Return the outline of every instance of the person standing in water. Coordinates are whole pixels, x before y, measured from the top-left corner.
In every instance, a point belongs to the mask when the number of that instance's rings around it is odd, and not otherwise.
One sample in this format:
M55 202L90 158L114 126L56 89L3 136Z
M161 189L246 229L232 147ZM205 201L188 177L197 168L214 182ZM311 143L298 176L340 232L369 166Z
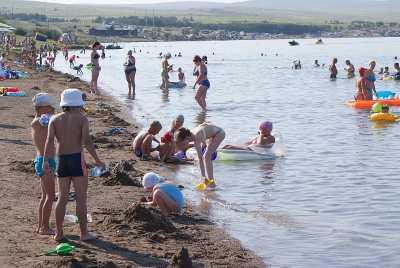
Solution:
M97 50L100 49L104 50L103 46L97 41L95 42L94 42L92 46L91 59L91 70L92 74L90 88L90 92L94 94L97 94L98 86L98 80L101 68L99 64L99 60L100 56Z
M132 92L134 97L135 95L135 82L136 68L135 66L136 62L135 58L132 54L132 50L129 50L127 55L128 55L126 63L123 65L125 66L124 70L127 82L128 82L128 90L129 90L128 95L129 99L132 95Z
M355 100L372 100L373 96L372 97L372 93L367 87L367 79L366 77L367 69L362 67L359 69L359 73L360 77L357 81L356 86L357 91L356 93Z
M370 61L368 65L368 68L366 72L366 86L369 92L371 92L371 95L374 94L376 95L376 91L375 86L376 77L374 71L374 70L376 66L376 62L374 61Z
M333 80L331 81L336 80L338 72L336 65L338 61L338 59L337 58L333 58L331 65L329 67L330 75L330 79Z
M167 60L171 58L171 54L169 53L167 53L163 58L162 56L161 65L161 76L162 80L161 87L159 88L167 90L169 87L169 74L170 66Z
M210 82L207 77L207 67L200 57L200 56L196 55L193 60L194 65L195 63L194 75L198 77L197 78L194 84L193 89L195 89L198 84L198 88L196 94L195 99L204 112L207 108L206 101L207 92L210 87Z
M222 142L225 138L225 133L223 129L217 126L208 123L204 123L191 130L185 128L181 128L175 131L174 136L177 146L191 142L193 142L198 156L200 169L203 182L210 188L213 189L216 187L213 170L213 166L211 158L213 153L215 153Z
M349 61L351 60L346 60L346 68L343 70L347 71L347 78L350 79L355 77L355 70L354 65Z
M399 63L395 63L394 66L395 72L393 76L394 78L394 80L400 80L400 67Z

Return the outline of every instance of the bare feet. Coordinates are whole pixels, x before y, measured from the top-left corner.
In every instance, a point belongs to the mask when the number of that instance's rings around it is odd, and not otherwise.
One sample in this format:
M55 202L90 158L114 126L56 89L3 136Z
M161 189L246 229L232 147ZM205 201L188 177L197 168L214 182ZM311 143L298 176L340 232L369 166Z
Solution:
M53 238L54 238L55 241L60 242L63 240L64 240L64 236L62 230L61 232L57 232L56 230L56 232Z
M88 232L89 233L87 233L83 235L81 235L80 240L83 241L90 241L96 239L96 236L95 235Z
M41 235L55 235L55 231L53 229L49 228L50 229L40 229L38 233Z

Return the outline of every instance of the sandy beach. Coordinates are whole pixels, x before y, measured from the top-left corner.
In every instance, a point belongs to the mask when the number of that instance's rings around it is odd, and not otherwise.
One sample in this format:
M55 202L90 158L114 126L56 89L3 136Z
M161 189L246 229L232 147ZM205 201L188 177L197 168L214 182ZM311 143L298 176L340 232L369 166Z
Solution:
M35 177L32 162L35 154L30 135L30 124L33 118L32 96L40 92L49 92L59 99L61 91L67 88L78 88L88 93L88 85L76 78L57 72L38 72L19 66L15 66L30 73L31 77L26 79L1 81L0 86L16 86L27 93L29 97L0 97L0 149L1 153L0 164L1 179L0 198L0 209L2 213L0 224L0 267L191 267L191 263L196 267L266 267L261 259L242 247L238 241L228 236L204 216L200 215L187 204L180 215L165 218L155 209L150 209L139 205L140 199L145 195L141 185L141 177L145 172L152 171L162 173L168 166L155 162L143 162L133 157L130 146L132 139L140 129L133 118L128 118L122 106L110 97L106 96L97 97L89 96L87 106L92 135L101 158L112 168L108 176L97 178L89 178L88 210L94 220L89 225L91 231L97 235L98 239L89 243L79 242L78 225L71 223L65 223L65 232L70 243L77 248L70 256L40 256L43 252L56 246L56 242L50 237L36 234L36 211L40 197L39 179ZM66 214L75 214L75 202L69 202ZM120 133L109 133L112 127L119 128ZM186 250L181 248L188 249L189 258L185 257ZM89 165L92 159L86 157ZM54 225L53 214L50 222Z

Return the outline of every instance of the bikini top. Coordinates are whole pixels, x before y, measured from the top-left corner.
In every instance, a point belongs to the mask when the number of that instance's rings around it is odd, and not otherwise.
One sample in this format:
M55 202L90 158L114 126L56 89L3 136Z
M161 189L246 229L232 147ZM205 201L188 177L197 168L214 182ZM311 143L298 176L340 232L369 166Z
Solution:
M195 68L193 74L193 76L200 76L199 68ZM207 75L207 67L204 72L204 75Z

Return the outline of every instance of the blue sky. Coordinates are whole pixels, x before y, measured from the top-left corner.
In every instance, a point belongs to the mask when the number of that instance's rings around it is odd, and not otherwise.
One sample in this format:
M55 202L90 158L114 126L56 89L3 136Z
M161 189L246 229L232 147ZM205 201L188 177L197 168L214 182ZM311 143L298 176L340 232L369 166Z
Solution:
M32 1L49 2L67 4L133 4L158 3L179 2L193 1L206 2L218 2L222 3L237 2L242 2L245 0L82 0L34 0Z

